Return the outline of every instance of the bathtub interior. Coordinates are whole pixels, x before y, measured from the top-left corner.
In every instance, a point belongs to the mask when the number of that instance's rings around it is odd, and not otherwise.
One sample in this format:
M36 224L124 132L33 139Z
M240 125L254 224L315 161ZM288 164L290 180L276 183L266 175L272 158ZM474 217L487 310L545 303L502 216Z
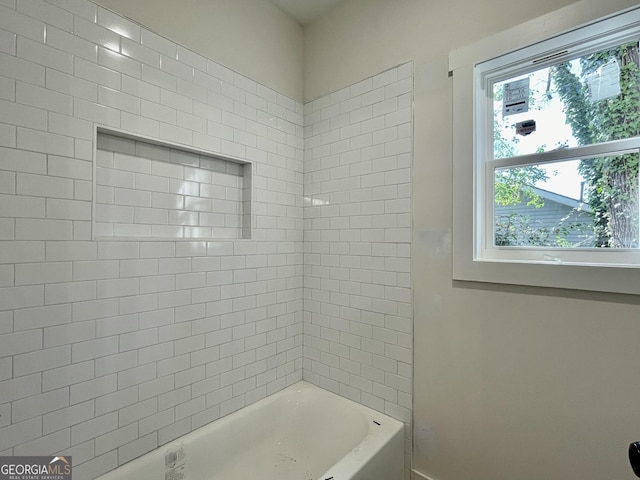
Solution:
M304 383L300 383L290 388L280 396L266 399L261 404L248 407L237 416L222 419L220 428L227 422L232 425L228 436L219 440L225 445L216 445L206 442L201 442L203 452L215 468L194 464L190 471L193 478L208 478L215 480L250 478L258 471L263 479L290 479L312 480L320 478L323 473L363 441L369 433L369 420L360 407L344 401L332 394Z
M232 480L258 477L264 480L322 480L332 477L337 480L387 480L402 479L404 448L403 424L384 415L305 382L299 382L291 387L220 419L125 465L103 476L98 480L156 480L160 478L179 478L185 480Z

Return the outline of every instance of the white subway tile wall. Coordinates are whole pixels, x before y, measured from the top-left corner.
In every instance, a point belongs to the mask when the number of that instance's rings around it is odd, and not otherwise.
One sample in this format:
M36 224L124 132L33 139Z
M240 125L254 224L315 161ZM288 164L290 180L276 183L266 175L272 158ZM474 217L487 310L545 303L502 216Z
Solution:
M412 388L412 318L410 257L411 253L411 180L413 116L412 112L413 86L412 63L407 63L305 105L304 232L304 379L405 422L407 475L410 468Z
M85 0L19 0L0 3L0 455L72 454L75 477L90 480L179 436L302 379L303 350L303 105L186 49ZM238 184L241 172L228 170L216 179L216 165L194 169L183 156L173 164L127 156L125 151L98 152L98 183L93 191L93 135L97 125L252 163L252 177L254 229L250 240L210 240L222 224L246 239L248 226L236 218L244 196ZM97 218L114 224L106 235L132 237L151 235L164 239L92 241L92 200L102 205ZM167 241L180 235L198 240Z

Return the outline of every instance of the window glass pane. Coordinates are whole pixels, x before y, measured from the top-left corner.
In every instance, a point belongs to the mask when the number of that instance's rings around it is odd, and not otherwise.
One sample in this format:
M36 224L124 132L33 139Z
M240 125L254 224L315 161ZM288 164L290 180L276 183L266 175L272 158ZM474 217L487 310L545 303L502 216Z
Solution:
M640 136L640 76L638 42L630 42L565 62L543 68L493 84L493 155L495 159L545 152L561 148L580 146Z
M524 246L578 248L638 248L639 224L638 153L622 153L616 156L597 157L578 160L496 169L494 175L494 246Z

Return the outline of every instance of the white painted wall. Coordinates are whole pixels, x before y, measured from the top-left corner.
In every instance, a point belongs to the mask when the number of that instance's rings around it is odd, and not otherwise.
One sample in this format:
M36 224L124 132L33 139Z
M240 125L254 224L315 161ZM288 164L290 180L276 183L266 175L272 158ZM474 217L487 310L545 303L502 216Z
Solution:
M260 83L298 101L302 101L302 65L303 55L302 26L267 0L96 0L102 5L138 22L176 42Z
M437 480L556 479L634 479L626 458L627 444L640 437L640 423L637 406L640 395L637 366L640 362L640 301L636 297L451 282L451 190L452 94L447 65L448 52L571 3L567 1L473 1L427 2L420 0L347 0L325 17L305 29L305 100L317 98L399 63L413 59L415 69L412 273L414 285L414 468ZM637 3L629 0L591 3L593 9L581 9L580 16L593 18Z

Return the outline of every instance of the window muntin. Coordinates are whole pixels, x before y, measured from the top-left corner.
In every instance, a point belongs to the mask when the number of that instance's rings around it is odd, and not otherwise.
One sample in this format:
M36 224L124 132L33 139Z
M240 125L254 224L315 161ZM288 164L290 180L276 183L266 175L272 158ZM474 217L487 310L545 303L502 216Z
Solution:
M535 45L535 55L518 52L476 66L478 110L476 129L476 159L479 177L477 200L481 207L475 210L483 217L475 223L480 246L475 258L480 260L545 261L593 264L640 265L638 249L638 152L640 148L640 64L638 58L640 30L636 27L589 39L573 31L563 45L557 37L551 41L553 50L544 51L544 45ZM558 204L573 205L555 224L544 223L541 218L549 215L548 206ZM554 168L561 165L562 173L556 174ZM583 195L570 194L577 188ZM626 115L617 115L624 106ZM621 254L610 255L615 250Z

